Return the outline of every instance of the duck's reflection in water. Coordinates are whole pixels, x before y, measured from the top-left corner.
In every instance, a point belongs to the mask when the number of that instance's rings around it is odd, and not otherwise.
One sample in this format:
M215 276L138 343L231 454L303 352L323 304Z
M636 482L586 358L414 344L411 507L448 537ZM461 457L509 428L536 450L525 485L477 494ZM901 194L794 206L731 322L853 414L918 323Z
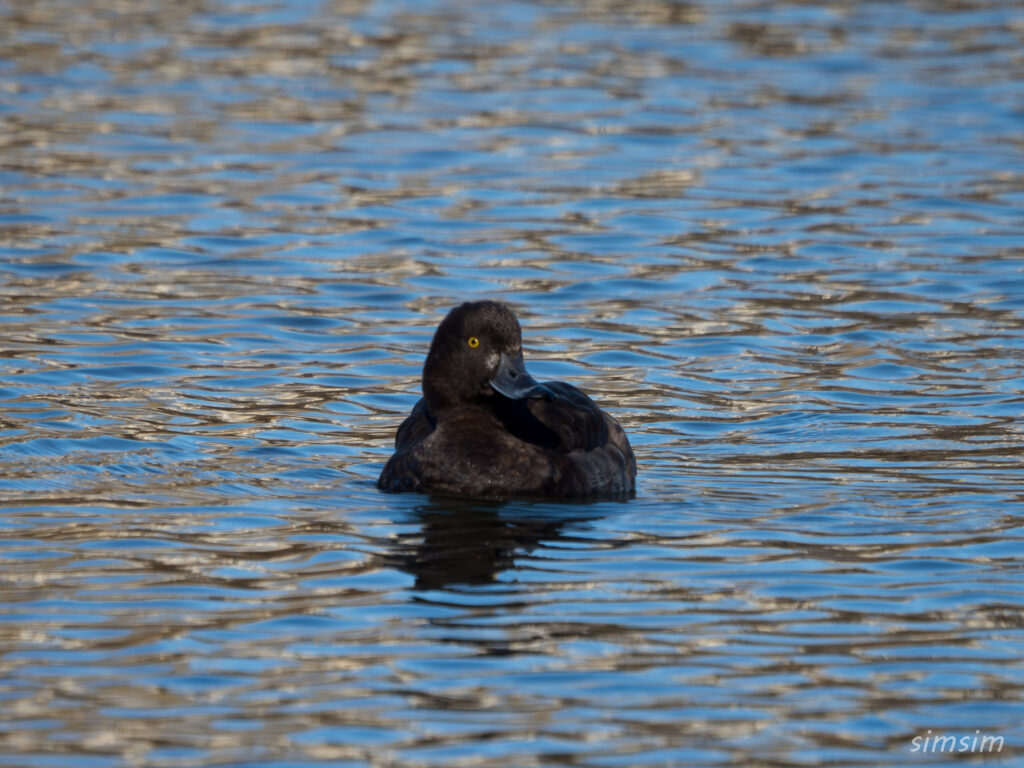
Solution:
M573 530L602 517L594 510L574 505L557 503L536 507L502 503L451 499L433 499L417 507L412 513L421 526L418 531L401 534L387 557L391 565L416 577L416 589L438 589L453 585L480 585L494 582L501 573L517 567L517 559L527 555L543 543L549 544L570 535Z

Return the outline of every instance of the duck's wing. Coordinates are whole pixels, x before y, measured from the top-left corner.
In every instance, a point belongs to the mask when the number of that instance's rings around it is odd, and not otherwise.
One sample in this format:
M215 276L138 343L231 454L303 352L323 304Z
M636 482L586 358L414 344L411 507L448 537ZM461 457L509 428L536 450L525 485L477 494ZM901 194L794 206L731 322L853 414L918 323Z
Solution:
M436 419L430 411L424 398L421 398L416 404L408 417L402 422L397 431L395 441L395 449L399 451L406 449L418 443L427 437L436 427Z
M552 494L575 496L599 493L617 493L630 492L635 488L636 465L635 457L625 432L614 418L600 409L588 396L570 384L559 382L547 382L543 385L554 395L551 399L518 400L525 414L523 421L531 425L530 430L534 435L541 435L546 442L534 441L555 451L562 470L556 487L551 490Z
M556 437L555 449L564 452L579 450L589 451L604 446L608 440L608 425L603 412L588 396L572 385L562 382L547 382L543 385L555 396L549 399L533 398L522 401L532 416Z
M544 386L551 394L550 398L534 398L506 401L506 410L500 415L507 429L520 439L533 444L565 453L577 450L590 451L621 442L628 448L628 442L617 423L600 409L589 397L572 385L562 382L545 382Z
M414 407L410 415L402 422L397 431L395 441L395 452L387 462L378 479L378 488L388 491L422 491L419 462L415 448L433 432L436 427L436 420L427 406L425 399L421 398Z

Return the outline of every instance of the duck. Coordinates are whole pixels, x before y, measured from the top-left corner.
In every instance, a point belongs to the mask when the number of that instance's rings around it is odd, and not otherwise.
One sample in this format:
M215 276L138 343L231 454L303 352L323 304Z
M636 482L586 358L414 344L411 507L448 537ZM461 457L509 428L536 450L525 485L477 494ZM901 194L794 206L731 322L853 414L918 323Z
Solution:
M515 313L504 303L490 300L464 303L451 309L435 331L422 369L422 397L397 429L394 452L379 475L378 488L389 492L413 492L475 499L621 497L635 493L636 460L628 439L620 424L574 385L558 381L539 383L530 376L524 364L521 327Z

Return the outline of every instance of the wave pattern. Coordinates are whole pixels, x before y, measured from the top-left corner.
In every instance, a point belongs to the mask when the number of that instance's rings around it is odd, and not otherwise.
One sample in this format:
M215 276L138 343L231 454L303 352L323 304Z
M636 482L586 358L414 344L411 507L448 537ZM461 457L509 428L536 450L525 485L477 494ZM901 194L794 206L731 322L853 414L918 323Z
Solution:
M911 3L593 2L66 3L0 6L0 762L14 766L373 766L946 764L932 737L998 737L1002 760L1020 753L1024 639L1024 395L1024 240L1019 9L1007 0ZM521 314L532 374L576 382L620 418L640 462L637 498L623 503L497 505L379 494L373 486L400 419L416 399L423 354L438 320L454 302L500 296Z

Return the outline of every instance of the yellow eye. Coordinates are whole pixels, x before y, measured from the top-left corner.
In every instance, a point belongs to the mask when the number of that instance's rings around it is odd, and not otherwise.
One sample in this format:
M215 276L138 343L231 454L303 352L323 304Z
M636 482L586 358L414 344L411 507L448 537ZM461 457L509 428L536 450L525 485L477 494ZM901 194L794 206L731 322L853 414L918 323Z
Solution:
M469 347L474 348L478 347L480 342L478 338L474 336L470 336L467 341Z

